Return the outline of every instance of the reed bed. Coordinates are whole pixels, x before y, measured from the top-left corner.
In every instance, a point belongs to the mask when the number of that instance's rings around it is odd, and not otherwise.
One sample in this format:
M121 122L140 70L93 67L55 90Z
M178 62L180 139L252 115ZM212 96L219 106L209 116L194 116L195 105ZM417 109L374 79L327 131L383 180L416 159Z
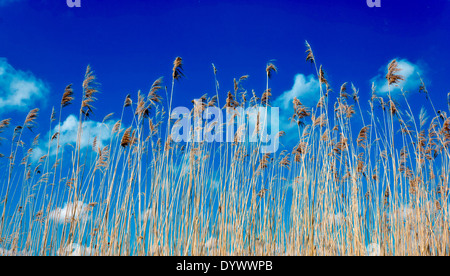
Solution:
M93 114L98 88L94 72L88 66L83 83L76 144L69 146L60 144L60 131L66 107L74 103L76 94L70 84L64 91L59 109L54 109L49 119L51 131L58 129L48 137L27 139L36 132L36 121L41 118L38 109L30 110L23 123L8 132L12 122L10 118L0 121L0 133L11 150L2 157L0 255L22 255L69 256L80 255L103 256L145 255L154 256L209 255L232 256L315 255L449 255L449 217L448 196L450 121L445 112L435 110L425 84L419 88L433 107L432 118L411 109L405 93L395 98L390 95L379 96L374 86L367 108L360 107L358 89L345 83L338 91L333 91L322 66L318 66L311 47L307 44L306 62L311 63L320 82L320 100L316 106L306 106L297 98L293 99L290 119L297 129L298 139L294 145L285 145L277 152L270 154L260 152L261 144L236 139L234 143L204 142L179 143L171 140L170 129L179 123L169 118L177 85L183 85L183 60L179 56L175 59L170 90L164 88L162 79L155 80L148 94L139 93L135 99L127 95L118 121L111 113L103 119L103 124L111 126L109 144L100 146L95 137L90 147L82 147L83 123L89 121ZM242 107L268 107L271 102L270 80L278 68L272 63L267 63L267 88L259 99L255 91L250 99L242 85L248 75L234 81L234 90L226 93L219 89L216 66L212 72L216 85L215 95L197 100L192 112L194 116L209 106L231 109ZM389 66L386 78L391 89L404 78L394 59ZM47 153L33 161L33 151L43 143L47 146ZM237 126L236 138L249 130L249 122ZM207 121L200 118L200 129L207 129ZM286 132L280 131L281 142Z

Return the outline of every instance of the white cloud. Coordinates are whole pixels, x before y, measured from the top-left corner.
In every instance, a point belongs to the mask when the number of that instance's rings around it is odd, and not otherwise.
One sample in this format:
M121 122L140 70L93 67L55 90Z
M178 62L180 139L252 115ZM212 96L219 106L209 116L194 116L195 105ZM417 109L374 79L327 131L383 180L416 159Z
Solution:
M111 127L113 123L111 121L107 123L102 124L101 122L91 121L84 121L82 124L81 148L92 145L94 137L97 137L97 144L100 148L105 146L105 142L109 141L111 132ZM76 141L79 122L78 118L71 114L63 123L60 130L60 144L75 143ZM57 125L54 130L54 134L58 129Z
M372 243L368 245L366 249L366 256L380 256L381 250L380 245L377 243Z
M214 237L210 237L205 243L205 249L209 251L214 250L216 247L217 249L217 239Z
M108 121L104 123L95 121L84 121L82 124L81 149L92 145L95 137L97 137L97 146L101 148L105 147L109 143L111 136L111 132L114 122ZM59 143L63 146L69 144L75 146L77 140L77 136L79 121L75 115L69 115L61 125L59 137ZM51 133L47 134L46 138L41 141L46 141L45 144L35 149L32 156L33 160L37 160L42 156L48 153L48 139L59 131L59 125L54 127ZM56 149L57 139L55 139L49 143L51 143L50 155L56 155Z
M142 222L149 221L154 213L155 213L153 208L152 209L151 207L147 209L141 214L141 218L140 219Z
M344 215L340 212L339 212L335 214L329 214L329 223L332 223L336 225L341 226L345 223L346 219Z
M73 220L82 221L86 221L88 217L89 210L89 206L81 201L76 201L78 202L72 203L73 202L66 203L64 207L62 208L57 208L49 213L49 217L50 219L60 223L69 222Z
M82 245L71 243L65 247L59 249L58 255L61 256L92 256L94 253L94 251L90 248Z
M0 256L32 256L32 254L31 253L26 251L25 249L21 251L5 250L7 249L1 248L0 249Z
M291 90L285 92L280 96L275 99L273 106L280 108L280 130L285 131L286 135L284 140L288 142L298 141L298 129L297 124L291 122L289 118L293 113L293 101L294 97L300 100L302 104L303 104L309 108L314 108L320 99L320 84L317 78L313 75L306 76L302 74L297 74L294 79L294 83Z
M420 86L420 79L419 74L422 75L424 70L417 64L410 62L406 59L397 59L398 67L401 71L396 73L403 76L404 80L399 82L397 85L391 85L391 93L397 93L401 92L401 89L412 92L412 90L418 90ZM385 77L387 73L387 65L380 69L380 74L371 79L371 83L375 83L377 93L383 94L387 94L389 92L389 88L388 83Z
M291 90L285 92L274 101L274 106L289 110L292 106L292 102L294 97L298 98L301 102L307 106L311 107L316 105L320 99L320 91L319 82L317 78L312 75L306 76L302 74L297 74L294 79L294 84Z
M0 58L0 109L3 111L10 109L21 110L25 111L33 105L37 103L41 106L47 95L49 90L42 80L35 77L32 73L14 69L7 61L5 58Z

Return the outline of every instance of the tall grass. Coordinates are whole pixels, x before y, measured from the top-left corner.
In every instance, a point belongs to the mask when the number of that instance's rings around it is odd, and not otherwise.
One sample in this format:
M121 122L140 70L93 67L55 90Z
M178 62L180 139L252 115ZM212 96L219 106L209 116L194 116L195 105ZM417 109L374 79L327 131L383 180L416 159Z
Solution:
M448 175L450 159L448 146L450 139L450 120L444 112L433 110L432 120L428 119L423 109L418 115L411 108L405 93L399 98L378 96L374 87L367 108L361 107L357 88L344 83L338 92L333 92L327 80L322 66L317 66L311 46L307 44L307 61L312 63L320 83L320 100L317 106L307 107L294 97L291 120L297 127L298 138L296 144L272 154L260 154L261 143L242 142L239 138L249 130L249 121L238 126L234 143L212 143L200 142L178 143L171 140L170 129L179 123L167 117L166 110L171 111L177 84L182 86L183 70L180 56L174 61L170 97L166 88L164 100L160 95L163 89L162 79L156 80L147 95L139 93L135 102L131 96L126 96L119 120L110 125L110 144L100 147L95 137L91 147L82 147L83 125L93 113L97 88L94 72L88 66L83 85L76 144L69 147L60 143L60 131L65 108L75 100L72 85L67 86L63 94L58 114L53 110L50 119L50 130L59 129L48 137L46 154L34 161L33 152L39 144L39 135L28 143L24 137L29 137L38 117L38 109L31 110L23 123L15 128L9 140L10 152L4 158L1 197L0 255L302 255L449 255ZM267 77L266 89L259 99L256 94L249 100L242 83L248 76L235 80L234 93L220 91L217 79L218 70L213 65L216 95L210 98L206 95L197 101L191 114L195 117L209 106L219 105L221 95L226 96L225 108L270 106L271 93L269 80L277 68L270 62L266 67ZM395 60L390 63L386 78L391 89L403 78ZM0 120L0 132L4 133L12 120ZM424 83L419 89L433 105ZM200 119L202 131L209 129L206 120ZM258 120L255 135L259 135L260 124L267 124ZM104 117L105 125L114 115ZM399 100L406 107L400 110ZM236 122L225 122L223 127Z

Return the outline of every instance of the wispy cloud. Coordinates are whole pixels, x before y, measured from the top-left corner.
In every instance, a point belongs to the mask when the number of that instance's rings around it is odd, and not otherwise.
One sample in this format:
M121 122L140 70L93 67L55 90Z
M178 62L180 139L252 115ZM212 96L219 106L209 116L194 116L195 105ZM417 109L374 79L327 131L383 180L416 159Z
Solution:
M5 58L0 58L0 112L7 110L20 110L25 111L39 101L39 106L43 103L49 90L42 80L35 77L32 73L19 70L17 70L10 65Z
M141 215L141 216L140 220L144 222L145 221L149 221L154 214L155 214L155 210L154 209L150 207L151 208L147 208Z
M372 243L368 245L366 249L366 256L380 256L381 250L380 245L377 243Z
M406 59L397 59L398 63L398 68L401 70L397 73L403 76L404 80L399 82L396 86L391 85L391 93L397 93L401 92L401 89L412 92L414 90L419 89L420 85L420 79L419 75L423 75L423 69L420 65L412 63ZM375 84L377 93L383 94L387 94L389 92L389 88L388 83L385 77L387 73L387 64L380 69L380 74L372 78L371 82Z
M80 245L76 243L71 243L65 247L61 247L58 251L58 255L61 256L92 256L94 253L94 249L93 251L90 247L86 247L82 245Z
M0 247L0 256L32 256L32 254L31 253L26 251L25 249L21 251L9 250L5 249Z
M60 223L69 222L72 220L83 221L87 220L88 216L89 208L89 206L81 201L79 201L72 203L73 202L66 203L64 207L62 208L57 208L49 213L49 217L50 219Z
M96 137L98 147L102 148L108 144L110 140L112 127L114 123L111 121L104 122L104 123L96 121L86 121L82 123L82 133L80 147L82 149L92 145L95 137ZM79 123L78 118L74 115L69 115L61 125L59 137L59 142L62 146L70 144L75 146L77 138L77 134ZM48 142L49 138L59 131L59 127L58 125L53 128L52 132L49 132L42 141L47 141L42 145L41 145L33 151L33 160L36 160L44 155L48 153ZM56 155L56 139L50 142L50 155Z
M280 130L285 131L287 135L284 139L290 142L297 140L298 136L297 124L290 122L289 118L293 112L293 100L295 96L298 99L306 106L310 108L315 107L320 99L320 84L318 79L313 75L308 76L301 74L297 74L294 79L294 83L291 89L285 92L274 100L274 105L272 105L280 108Z
M306 76L302 74L297 74L294 79L294 84L291 90L285 92L275 100L274 105L279 107L283 109L288 109L292 106L292 102L295 97L299 99L302 103L308 106L315 106L318 102L320 98L320 91L319 82L317 78L312 75Z

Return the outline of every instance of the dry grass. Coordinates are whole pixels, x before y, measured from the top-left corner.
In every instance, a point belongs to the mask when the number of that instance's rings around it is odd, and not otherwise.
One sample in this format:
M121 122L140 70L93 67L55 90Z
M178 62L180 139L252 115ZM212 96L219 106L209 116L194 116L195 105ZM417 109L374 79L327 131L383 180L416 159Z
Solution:
M166 92L166 107L159 93L163 86L161 78L154 82L147 97L139 94L135 102L127 95L120 118L111 129L111 142L100 149L97 138L91 147L81 148L82 124L92 114L97 88L93 71L88 66L84 80L76 145L67 148L60 144L61 113L74 99L72 85L66 87L61 102L57 133L52 133L47 153L34 163L29 158L37 145L38 135L27 150L22 131L35 127L39 109L31 110L22 125L15 128L10 143L11 147L2 182L2 216L0 232L0 255L359 255L449 255L448 171L449 167L450 120L443 111L435 112L429 122L422 111L418 122L405 97L401 99L407 109L402 109L389 93L388 99L377 96L375 87L369 103L368 115L362 113L357 89L352 85L353 95L348 94L347 84L343 85L335 99L322 67L317 67L311 47L307 42L307 61L313 64L321 84L321 98L317 107L307 107L294 97L291 119L298 128L298 141L294 147L272 154L260 154L261 143L240 142L237 136L234 143L174 143L165 130L178 123L166 119L165 107L171 110L175 81L183 77L181 57L174 60L170 98ZM272 62L266 66L267 86L260 100L254 91L249 102L241 84L248 76L235 80L234 93L227 92L225 107L231 109L250 106L268 106L271 95L269 80L278 69ZM209 99L206 94L197 104L193 114L197 114L207 106L220 106L217 68L213 65L217 94ZM391 86L403 79L395 60L390 63L386 79ZM0 120L0 133L4 134L12 120ZM238 136L248 130L248 124L238 125ZM359 128L354 119L357 115L363 123ZM423 83L421 89L432 103ZM201 129L207 129L206 121L201 120ZM128 127L123 128L123 120L129 121ZM257 131L263 122L257 121ZM111 120L111 113L103 121ZM53 112L50 122L56 119Z

